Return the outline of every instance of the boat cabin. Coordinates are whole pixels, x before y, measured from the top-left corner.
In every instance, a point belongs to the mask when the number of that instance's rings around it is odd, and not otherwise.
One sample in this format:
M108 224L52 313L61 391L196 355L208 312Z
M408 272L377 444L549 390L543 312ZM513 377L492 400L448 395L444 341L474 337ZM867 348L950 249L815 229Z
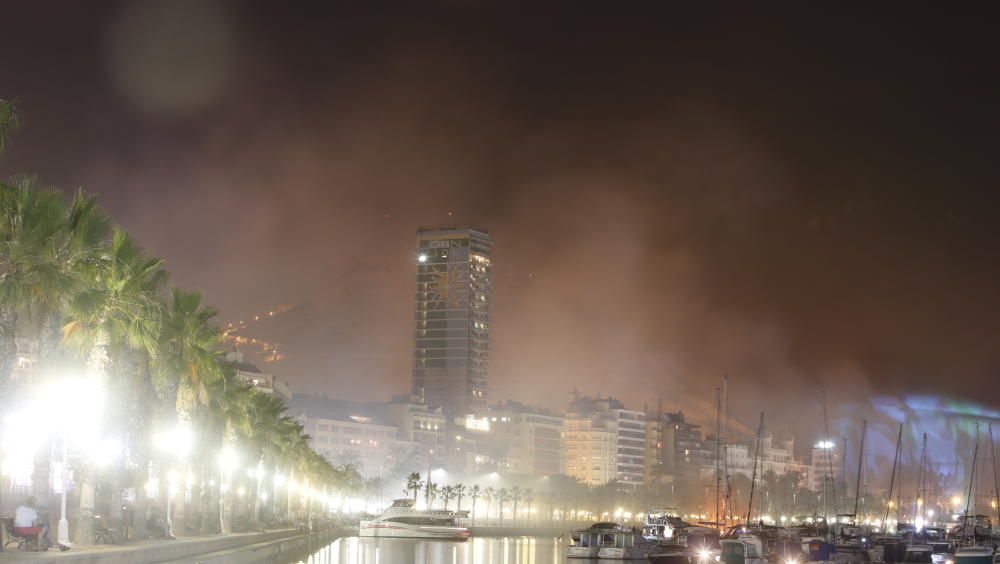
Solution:
M912 564L932 564L933 560L933 550L931 546L927 545L913 545L906 548L904 557L902 562Z
M720 561L725 564L752 564L763 562L763 543L758 539L749 535L742 535L736 539L724 539L720 541L721 548Z

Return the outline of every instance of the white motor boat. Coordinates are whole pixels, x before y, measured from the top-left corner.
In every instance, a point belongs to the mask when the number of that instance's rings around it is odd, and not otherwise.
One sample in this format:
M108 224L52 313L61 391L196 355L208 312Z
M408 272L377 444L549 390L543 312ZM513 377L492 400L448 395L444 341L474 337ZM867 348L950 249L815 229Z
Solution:
M658 542L646 540L640 533L619 530L614 532L612 542L604 544L598 552L598 558L602 560L646 560L657 550Z
M581 558L592 559L597 558L602 547L613 545L615 533L621 530L617 523L601 522L593 525L587 529L574 531L575 544L566 547L566 558Z
M457 512L446 510L417 510L413 499L398 499L383 513L372 520L363 520L360 524L360 537L393 538L412 538L454 540L460 541L468 539L470 535L469 529L458 524L458 519L466 516L468 512Z

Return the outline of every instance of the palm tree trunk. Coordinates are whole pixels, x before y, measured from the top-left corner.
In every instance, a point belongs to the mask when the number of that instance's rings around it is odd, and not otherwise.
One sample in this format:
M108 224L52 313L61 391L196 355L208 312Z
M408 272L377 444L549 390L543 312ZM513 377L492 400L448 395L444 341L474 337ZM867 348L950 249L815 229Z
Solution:
M147 525L148 499L146 493L145 485L148 480L148 476L149 460L140 454L137 469L133 479L133 486L135 493L135 499L133 507L132 526L132 536L136 539L144 539L148 536Z
M201 512L202 506L203 478L200 467L193 467L194 479L190 492L190 500L185 507L185 523L193 531L197 531L200 527L203 517Z
M213 472L208 465L203 464L201 474L203 487L201 499L201 519L200 530L201 534L207 534L215 532L220 532L219 525L221 519L216 513L221 505L218 498L220 492L221 482L205 487L206 482L208 477L213 475Z
M42 325L39 334L39 345L38 358L35 367L36 373L40 373L57 362L62 335L61 330L61 317L52 314ZM33 493L42 507L48 506L50 495L50 470L52 463L52 453L51 444L46 441L37 452L33 472Z
M79 544L93 544L94 540L94 521L95 491L94 476L88 475L84 470L76 473L78 477L76 484L79 494L79 507L77 512L76 523L73 539L74 543Z
M87 367L88 373L98 378L101 383L106 383L108 376L107 369L109 362L108 348L109 342L109 338L107 332L103 330L98 330L96 334L87 359Z
M260 528L261 494L263 480L260 479L259 475L254 475L255 487L253 493L252 515L250 520L251 528L256 529ZM263 468L264 462L263 456L261 456L257 468Z
M110 527L115 528L120 528L123 517L122 506L123 501L121 493L122 490L120 477L117 472L111 477L110 484L111 482L110 502L108 520Z
M187 502L188 490L186 473L179 475L179 482L176 495L173 501L173 510L172 527L174 536L187 536L188 503ZM168 496L169 494L169 484L168 486Z
M286 489L287 515L287 519L290 523L294 524L293 500L294 496L290 490L291 489ZM294 469L290 469L289 473L288 484L293 483L294 475Z

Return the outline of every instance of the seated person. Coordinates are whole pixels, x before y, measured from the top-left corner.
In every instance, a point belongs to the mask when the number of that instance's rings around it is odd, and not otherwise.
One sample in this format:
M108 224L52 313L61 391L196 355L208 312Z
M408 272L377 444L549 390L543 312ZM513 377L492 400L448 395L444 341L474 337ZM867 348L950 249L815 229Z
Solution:
M38 548L42 550L46 550L52 546L56 546L64 551L70 548L57 543L53 543L49 537L47 524L41 521L38 513L35 507L37 501L34 496L29 496L21 506L17 507L13 525L13 530L14 534L26 537L34 537Z

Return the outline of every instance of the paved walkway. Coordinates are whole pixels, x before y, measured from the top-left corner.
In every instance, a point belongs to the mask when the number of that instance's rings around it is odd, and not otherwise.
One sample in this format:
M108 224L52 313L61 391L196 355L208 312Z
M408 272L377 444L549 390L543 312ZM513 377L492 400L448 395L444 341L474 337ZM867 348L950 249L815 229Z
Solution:
M63 552L53 548L45 552L18 551L13 545L9 546L0 555L0 563L15 562L54 562L67 563L71 562L84 563L143 562L168 560L172 558L215 551L238 546L243 546L267 540L300 534L297 530L263 532L261 533L235 533L227 535L211 535L179 538L174 540L153 540L139 541L116 545L101 544L95 545L73 545L71 550ZM151 559L151 555L159 555L159 560Z

